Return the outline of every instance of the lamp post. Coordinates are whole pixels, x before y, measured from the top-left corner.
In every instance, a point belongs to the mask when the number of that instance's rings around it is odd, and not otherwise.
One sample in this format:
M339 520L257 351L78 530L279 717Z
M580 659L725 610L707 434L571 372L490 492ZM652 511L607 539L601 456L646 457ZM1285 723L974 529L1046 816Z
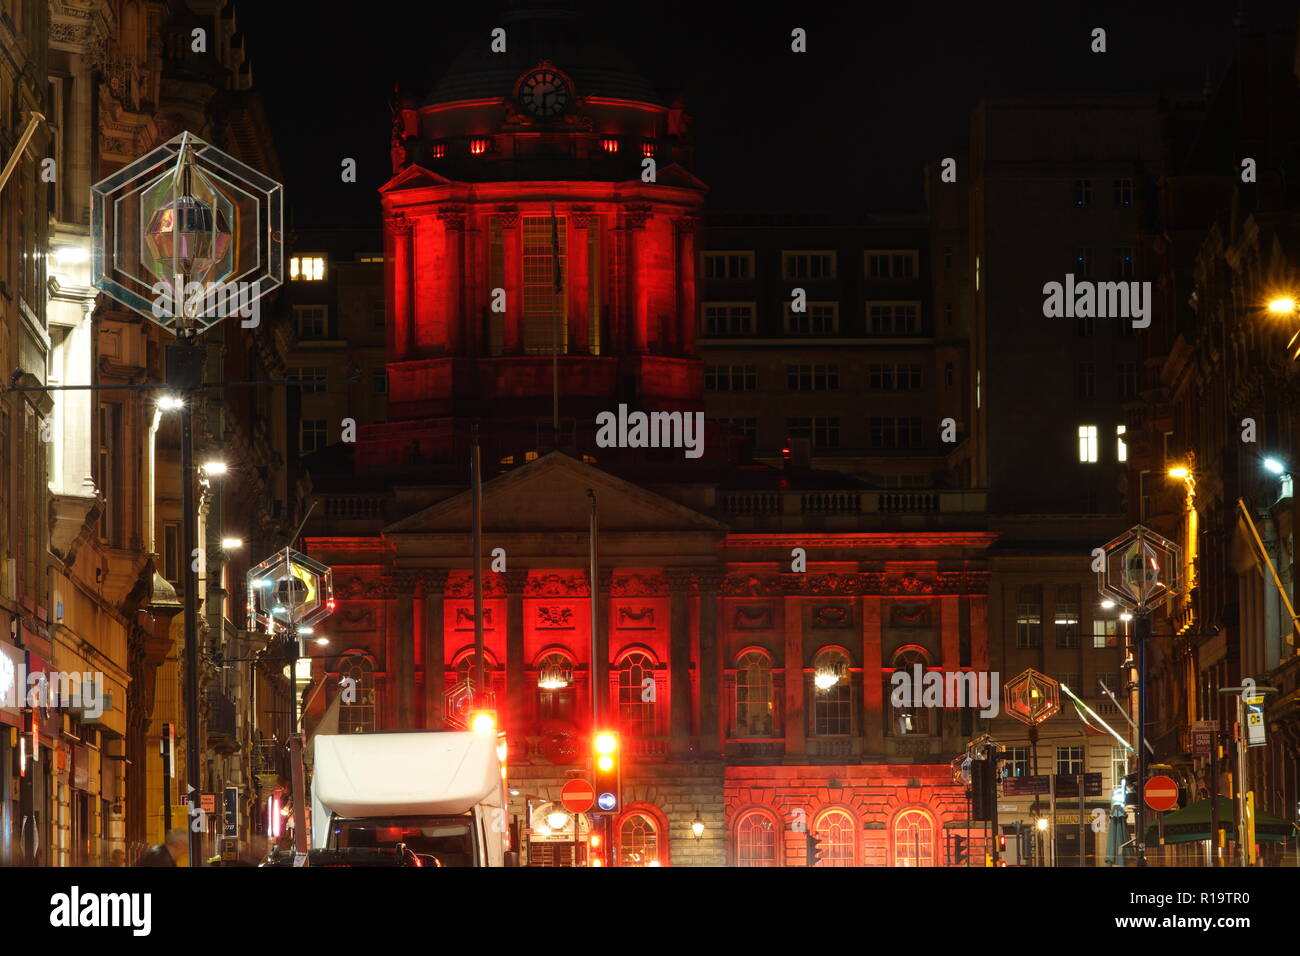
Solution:
M1099 592L1104 599L1109 599L1131 610L1136 616L1135 639L1137 654L1138 715L1136 728L1138 759L1138 797L1135 807L1137 866L1146 867L1144 797L1142 793L1146 779L1148 756L1145 740L1146 716L1146 653L1151 631L1149 615L1158 605L1182 593L1181 547L1142 525L1137 525L1094 552ZM1170 477L1189 478L1187 469L1180 474L1170 471Z
M98 289L177 336L178 343L167 348L167 376L181 415L182 516L181 529L184 569L184 677L187 791L190 803L189 866L201 865L201 835L193 824L199 805L201 752L199 716L197 518L194 501L193 404L202 387L203 352L197 346L197 336L233 313L254 321L240 326L256 327L256 301L282 284L282 192L280 184L186 131L95 184L91 189L92 283Z

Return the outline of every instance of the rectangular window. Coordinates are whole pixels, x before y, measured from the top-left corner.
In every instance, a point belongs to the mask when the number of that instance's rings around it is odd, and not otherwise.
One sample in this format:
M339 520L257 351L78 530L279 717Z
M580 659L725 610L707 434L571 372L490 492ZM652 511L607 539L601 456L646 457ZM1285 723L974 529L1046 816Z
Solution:
M326 440L326 421L322 419L302 419L300 425L300 450L302 454L309 454L324 447Z
M705 333L709 337L753 335L755 331L755 308L753 303L710 302L702 304Z
M1041 646L1042 630L1042 613L1041 598L1036 587L1030 586L1022 586L1017 594L1016 618L1017 648L1035 648Z
M897 336L908 336L920 334L919 309L919 302L867 302L867 334L872 335Z
M1126 280L1132 280L1135 275L1135 270L1133 254L1133 247L1115 247L1116 274L1119 279Z
M1007 777L1025 777L1030 775L1031 767L1030 752L1027 746L1014 746L1004 748L1002 762L1002 776Z
M120 488L121 479L119 447L123 439L121 432L122 406L111 401L98 404L98 450L95 480L97 488L105 502L100 519L100 539L112 546L120 545L120 527L123 503Z
M1070 649L1079 647L1079 585L1058 586L1054 624L1056 648Z
M910 279L918 276L918 252L914 250L869 250L865 252L867 278L872 279ZM951 261L949 248L947 261L949 265Z
M289 380L300 382L299 387L303 393L324 393L326 389L327 368L322 367L305 367L289 369Z
M1092 270L1093 252L1091 247L1076 247L1075 251L1073 271L1077 278L1091 278Z
M387 371L386 367L376 368L372 370L372 389L375 394L386 394L388 390Z
M948 361L945 365L945 382L946 386L951 387L954 385L955 379L955 368L954 363Z
M1081 400L1089 400L1095 397L1096 375L1096 367L1094 363L1088 362L1083 362L1076 365L1076 397Z
M834 448L839 446L840 421L838 417L787 418L787 435L791 438L801 438L810 439L814 448Z
M1111 751L1111 782L1112 789L1121 785L1128 772L1128 750L1121 746L1112 746Z
M830 280L836 278L836 264L837 254L833 251L782 252L782 274L784 279L793 280Z
M703 253L703 278L719 280L736 279L746 280L755 278L754 255L753 251L709 251Z
M1127 207L1132 205L1134 197L1134 185L1131 179L1124 178L1113 180L1113 195L1115 207Z
M567 217L558 216L553 219L549 216L525 216L522 220L523 317L523 344L525 353L550 355L554 350L562 354L567 350L567 324L564 320L567 267ZM557 260L559 272L556 276Z
M835 390L839 388L839 366L831 364L825 365L816 364L812 365L786 365L787 387L793 391L816 391Z
M1078 207L1084 208L1090 206L1091 202L1091 181L1086 179L1075 179L1073 193L1074 197L1074 204Z
M791 305L788 301L785 305L785 328L787 333L794 335L828 335L838 332L838 302L807 302L805 312L796 312L792 310Z
M705 390L710 391L756 391L756 365L706 365L705 372Z
M757 434L757 417L743 417L741 418L728 418L720 419L719 421L729 426L737 432L741 438L750 441L756 440Z
M944 319L945 327L951 327L953 320L953 307L952 303L945 303L944 308Z
M320 281L324 279L326 258L322 255L311 255L309 256L295 256L290 258L290 279L296 281Z
M914 391L921 389L921 366L917 364L883 364L868 364L868 384L870 389L885 391ZM948 363L949 385L952 385L952 363Z
M1086 463L1096 463L1098 459L1098 428L1094 425L1078 426L1078 447L1079 461Z
M1118 621L1114 619L1094 619L1092 623L1092 645L1094 649L1112 648L1118 646Z
M897 449L916 448L921 447L921 418L914 416L869 417L869 440L872 448L893 448Z
M1060 775L1077 775L1084 773L1084 755L1082 746L1056 746L1056 773Z
M324 305L295 305L293 309L296 333L299 339L320 339L326 337L328 328L328 307Z
M1117 453L1117 461L1122 462L1127 462L1127 445L1125 439L1126 429L1126 425L1116 425L1116 431Z
M1132 399L1137 397L1137 373L1136 364L1131 362L1119 363L1118 370L1119 397L1123 399Z

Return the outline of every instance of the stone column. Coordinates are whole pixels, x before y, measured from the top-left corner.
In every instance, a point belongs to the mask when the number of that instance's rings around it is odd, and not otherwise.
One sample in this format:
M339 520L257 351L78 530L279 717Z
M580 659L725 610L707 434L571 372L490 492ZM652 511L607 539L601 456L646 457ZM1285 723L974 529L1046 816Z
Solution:
M393 360L398 361L409 357L415 348L414 322L413 267L413 223L401 212L387 220L391 263L389 274L391 311L388 337Z
M630 320L630 351L637 354L645 354L648 350L648 278L645 274L646 267L644 246L646 242L645 226L651 214L648 207L630 207L626 214L628 254L627 268Z
M696 571L696 581L699 593L699 676L700 697L699 732L701 756L714 759L720 755L725 732L720 703L722 699L722 680L725 669L720 656L720 646L717 639L718 625L718 607L717 594L721 579L721 572L713 568L704 568Z
M465 211L458 206L439 210L438 217L444 228L444 252L446 291L445 302L446 310L445 347L448 355L462 355L464 326L465 322L463 296L466 283L465 230Z
M677 310L676 344L681 355L688 357L694 356L696 352L696 336L698 324L696 297L696 219L692 217L678 217L673 220L675 243Z
M503 574L507 599L505 701L497 701L503 727L514 728L514 733L520 733L527 716L528 709L526 699L524 647L524 620L523 597L528 575L527 569L510 569Z
M862 731L864 754L883 754L885 749L885 723L887 711L885 704L882 680L882 598L878 595L865 595L862 599L862 624L863 702L864 719Z
M503 354L508 355L522 354L523 277L522 270L522 232L518 209L506 208L499 212L503 232L504 278L506 298L504 318Z
M669 637L670 719L671 753L684 755L689 750L691 710L689 604L694 575L688 570L675 568L666 570L670 591L670 632Z
M806 731L805 714L806 692L803 674L804 654L803 646L802 597L797 595L786 595L783 600L785 697L785 722L786 756L803 755L806 749Z
M446 666L444 636L444 590L448 574L445 570L425 571L424 618L424 690L425 694L424 711L425 726L432 729L441 729L443 725L444 683Z
M571 225L567 250L568 264L568 303L570 354L591 354L590 316L589 228L593 223L594 217L590 210L575 207L570 214L569 221Z
M397 574L393 580L394 590L393 607L395 634L395 651L394 664L397 693L396 729L411 729L415 727L415 645L413 611L413 598L415 579L411 574Z

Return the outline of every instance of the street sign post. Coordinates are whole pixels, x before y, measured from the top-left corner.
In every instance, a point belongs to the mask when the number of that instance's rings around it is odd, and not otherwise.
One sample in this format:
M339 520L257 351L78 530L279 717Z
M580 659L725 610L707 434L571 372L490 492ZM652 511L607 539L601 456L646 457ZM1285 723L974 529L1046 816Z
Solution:
M1156 812L1166 812L1177 805L1179 791L1176 783L1172 778L1162 775L1158 775L1149 779L1143 787L1143 797L1146 805Z
M1050 783L1048 775L1030 775L1032 776L1007 777L1002 779L1002 797L1033 796L1047 794L1050 789Z
M593 804L595 797L595 792L590 782L584 779L574 779L567 782L561 790L561 804L569 811L576 814L588 812Z

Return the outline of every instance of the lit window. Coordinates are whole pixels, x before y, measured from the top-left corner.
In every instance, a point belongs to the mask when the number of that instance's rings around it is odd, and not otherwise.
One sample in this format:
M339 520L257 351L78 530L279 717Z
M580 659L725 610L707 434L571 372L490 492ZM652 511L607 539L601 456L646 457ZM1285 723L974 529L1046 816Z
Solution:
M1017 648L1041 647L1042 627L1042 612L1041 601L1037 589L1032 586L1022 586L1018 591L1016 609Z
M815 659L813 734L818 736L839 735L848 735L852 733L852 686L849 660L842 651L829 649L817 655ZM824 676L835 681L824 686L816 686L816 679Z
M1126 433L1126 425L1116 425L1117 447L1117 461L1122 462L1127 462L1127 445L1124 437Z
M489 140L484 137L475 137L470 140L470 150L472 154L477 155L483 154L487 152L489 144Z
M1030 766L1029 748L1024 746L1017 746L1004 748L1001 764L1003 777L1022 777L1029 776Z
M763 811L754 810L743 814L736 826L736 865L742 867L770 867L777 866L777 845L779 832L773 820Z
M734 736L739 737L769 737L773 735L774 712L773 684L770 658L762 651L749 651L737 661L735 685L735 719Z
M290 258L290 280L311 281L319 281L324 278L325 266L325 256L296 256Z
M653 157L655 154L655 143L647 141L642 143L642 153L643 157Z
M839 810L828 810L821 816L815 828L815 836L823 851L820 861L815 865L825 867L851 867L855 865L857 827L854 821L846 812Z
M1096 463L1098 459L1098 428L1094 425L1078 426L1079 461L1086 463Z
M783 277L787 279L809 279L813 280L832 279L836 278L836 264L837 254L833 251L817 251L813 252L782 252Z
M1093 619L1093 649L1113 648L1118 646L1118 621L1114 619Z
M1057 648L1070 649L1079 647L1079 589L1077 585L1058 587L1055 618L1055 642Z
M922 809L907 809L894 820L894 865L908 867L934 866L934 824L932 818Z
M447 150L446 143L434 143L431 148L431 154L432 158L437 159L445 158Z
M620 847L622 855L622 867L647 867L653 863L658 865L658 851L657 830L653 820L645 814L635 813L628 816L623 822L620 828Z
M606 137L601 140L601 145L603 150L608 153L617 153L619 148L619 144L617 139L612 137Z

